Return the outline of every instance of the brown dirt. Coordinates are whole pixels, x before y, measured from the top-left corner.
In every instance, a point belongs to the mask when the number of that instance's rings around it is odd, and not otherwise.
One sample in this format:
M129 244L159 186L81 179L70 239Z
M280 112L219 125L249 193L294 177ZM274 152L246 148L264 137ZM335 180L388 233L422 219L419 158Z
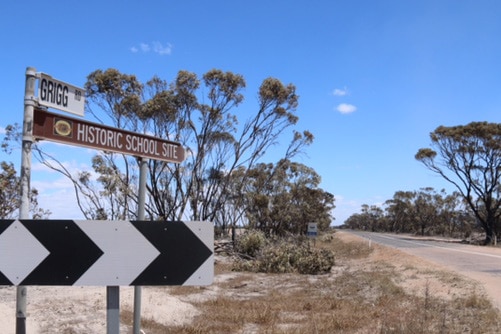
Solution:
M434 263L389 247L385 247L372 243L373 251L368 258L356 261L352 261L346 266L361 268L367 267L369 265L390 265L394 267L396 272L400 273L399 284L404 290L418 294L426 291L432 295L447 299L470 294L473 291L477 291L479 295L486 295L486 288L478 282L456 272L452 268ZM338 236L347 241L360 241L359 237L346 233L338 232Z
M176 325L188 323L201 312L193 305L202 301L223 295L235 298L250 298L271 293L277 289L298 289L302 280L317 283L321 288L323 279L333 279L343 273L369 267L391 269L399 272L398 284L406 290L419 294L427 293L444 298L450 298L469 295L474 291L482 296L486 294L485 286L458 274L448 268L425 261L415 256L409 255L393 249L372 244L372 251L369 256L353 260L339 261L329 275L295 277L293 281L291 274L275 275L229 272L225 270L217 274L213 285L206 287L144 287L142 299L142 316L164 325ZM28 314L27 327L28 333L60 333L69 334L92 333L106 333L106 287L28 287ZM0 287L0 333L14 333L15 321L16 287ZM131 312L133 303L133 287L122 287L120 291L121 303L121 310ZM359 240L356 236L341 232L335 234L344 241ZM227 258L216 256L217 268L225 265ZM120 333L131 333L130 326L122 325Z

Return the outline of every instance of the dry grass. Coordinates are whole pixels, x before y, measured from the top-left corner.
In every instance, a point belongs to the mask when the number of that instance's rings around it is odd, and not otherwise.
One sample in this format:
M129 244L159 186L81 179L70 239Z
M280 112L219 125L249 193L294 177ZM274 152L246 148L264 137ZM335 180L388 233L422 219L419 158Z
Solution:
M501 317L476 284L457 275L424 266L414 259L403 260L401 253L373 245L370 249L367 243L335 234L334 238L316 241L316 246L333 250L336 255L336 265L330 274L320 275L234 273L229 271L230 266L225 262L218 262L216 270L217 276L214 285L204 289L179 287L169 288L169 293L194 304L201 312L190 325L171 327L164 326L148 319L143 319L144 332L148 334L173 333L413 333L501 333ZM126 323L131 320L131 313L122 312L122 320Z

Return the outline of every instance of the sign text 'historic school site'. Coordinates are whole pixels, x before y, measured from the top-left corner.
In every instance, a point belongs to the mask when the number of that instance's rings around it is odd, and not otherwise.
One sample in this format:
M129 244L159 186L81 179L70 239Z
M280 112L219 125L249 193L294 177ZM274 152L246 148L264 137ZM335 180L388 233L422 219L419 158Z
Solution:
M185 149L178 143L161 139L154 137L110 127L103 125L84 121L47 112L39 109L35 109L33 134L36 139L44 139L67 144L120 153L163 161L179 163L183 161L185 157Z

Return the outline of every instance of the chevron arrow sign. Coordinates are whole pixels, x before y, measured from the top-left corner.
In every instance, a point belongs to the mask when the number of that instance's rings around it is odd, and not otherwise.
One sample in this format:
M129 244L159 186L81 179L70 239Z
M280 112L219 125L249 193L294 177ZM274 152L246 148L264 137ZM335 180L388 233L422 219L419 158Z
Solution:
M107 286L144 285L211 285L214 276L213 227L210 222L192 221L188 222L122 221L56 220L0 220L0 285L48 285Z

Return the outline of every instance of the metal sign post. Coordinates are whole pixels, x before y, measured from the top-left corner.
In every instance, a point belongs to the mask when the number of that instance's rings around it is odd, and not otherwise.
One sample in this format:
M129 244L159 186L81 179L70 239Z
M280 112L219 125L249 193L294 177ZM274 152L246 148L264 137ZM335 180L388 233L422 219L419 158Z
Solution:
M120 324L120 303L119 290L119 286L107 286L106 294L107 296L107 334L119 334Z
M33 132L33 118L34 108L36 104L34 95L35 93L36 73L36 69L32 67L27 67L26 72L24 107L23 132L22 141L21 166L21 181L19 219L25 219L29 218L29 198L30 188L31 166L31 148L33 140L32 134ZM16 296L16 334L26 334L26 311L27 289L25 286L18 286Z
M139 158L140 172L138 190L138 201L137 220L144 220L145 216L145 209L146 187L146 179L147 175L148 159L143 158ZM133 334L140 334L141 324L141 301L142 295L141 286L134 286L134 304L133 327Z
M119 308L120 310L119 299L119 286L111 286L107 288L107 321L108 325L107 329L109 334L119 333L120 315ZM145 214L146 181L147 167L148 159L143 158L139 158L140 172L138 190L138 199L137 220L144 220ZM133 334L140 334L141 324L141 301L142 295L141 286L134 286L134 299L133 322Z

